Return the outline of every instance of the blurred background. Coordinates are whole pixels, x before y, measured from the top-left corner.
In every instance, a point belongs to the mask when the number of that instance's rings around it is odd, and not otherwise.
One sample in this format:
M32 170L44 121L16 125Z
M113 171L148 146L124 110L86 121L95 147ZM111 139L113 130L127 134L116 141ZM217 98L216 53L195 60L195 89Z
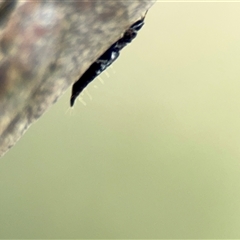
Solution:
M96 79L81 96L82 101L77 101L73 109L69 108L70 90L38 121L32 126L23 137L0 161L0 238L240 238L240 51L240 3L194 3L180 2L170 3L158 2L148 12L144 26L135 40L123 50L119 58L107 72L101 75L102 80Z

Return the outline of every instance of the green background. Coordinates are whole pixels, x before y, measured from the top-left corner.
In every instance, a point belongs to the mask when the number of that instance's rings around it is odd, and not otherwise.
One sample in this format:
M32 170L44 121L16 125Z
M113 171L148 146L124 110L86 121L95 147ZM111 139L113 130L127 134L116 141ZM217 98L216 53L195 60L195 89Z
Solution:
M94 81L81 96L86 106L78 101L73 110L69 108L70 90L38 121L32 126L23 137L0 161L0 238L240 238L240 13L240 3L156 3L148 13L145 21L145 25L134 42L123 50L120 57L108 71L109 77L104 72L101 76L104 86L99 79Z

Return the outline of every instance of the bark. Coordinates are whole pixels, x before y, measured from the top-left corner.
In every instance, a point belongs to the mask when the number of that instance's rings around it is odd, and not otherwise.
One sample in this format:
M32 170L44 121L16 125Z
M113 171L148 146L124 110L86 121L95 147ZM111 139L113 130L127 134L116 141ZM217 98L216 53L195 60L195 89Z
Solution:
M148 0L120 1L92 1L88 0L82 1L73 1L69 0L65 1L37 0L32 1L12 0L0 0L0 157L13 146L31 124L43 114L84 72L110 45L120 38L123 32L133 23L144 15L153 2Z

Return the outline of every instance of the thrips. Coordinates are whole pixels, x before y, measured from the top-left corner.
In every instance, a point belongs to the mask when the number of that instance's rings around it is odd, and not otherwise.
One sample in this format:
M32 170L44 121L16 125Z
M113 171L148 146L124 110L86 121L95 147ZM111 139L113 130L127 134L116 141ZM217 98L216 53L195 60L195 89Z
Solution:
M72 88L72 92L70 100L70 105L73 106L75 101L75 100L78 96L88 84L92 81L100 74L117 59L120 53L120 50L126 46L128 44L137 36L137 32L141 29L144 24L144 20L145 16L143 18L137 21L133 24L131 25L129 29L127 29L121 38L113 44L111 45L109 49L105 52L91 65L90 66L79 79L79 80L74 83Z

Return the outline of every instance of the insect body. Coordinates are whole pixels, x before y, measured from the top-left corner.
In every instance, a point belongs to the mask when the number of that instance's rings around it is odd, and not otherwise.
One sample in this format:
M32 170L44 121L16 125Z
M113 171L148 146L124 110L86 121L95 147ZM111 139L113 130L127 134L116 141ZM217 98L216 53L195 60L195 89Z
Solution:
M99 57L86 71L79 79L79 80L74 83L72 89L72 94L70 100L70 105L73 106L76 98L82 92L84 88L100 74L117 59L120 53L120 50L123 48L134 39L137 35L137 33L141 28L144 24L144 17L133 24L132 24L128 30L126 30L122 37L120 39L110 46L110 48Z
M106 52L97 59L85 72L79 79L77 82L75 82L72 88L72 93L70 101L70 105L73 106L76 98L82 92L84 88L108 67L119 55L119 52L117 51L113 51L110 47Z

